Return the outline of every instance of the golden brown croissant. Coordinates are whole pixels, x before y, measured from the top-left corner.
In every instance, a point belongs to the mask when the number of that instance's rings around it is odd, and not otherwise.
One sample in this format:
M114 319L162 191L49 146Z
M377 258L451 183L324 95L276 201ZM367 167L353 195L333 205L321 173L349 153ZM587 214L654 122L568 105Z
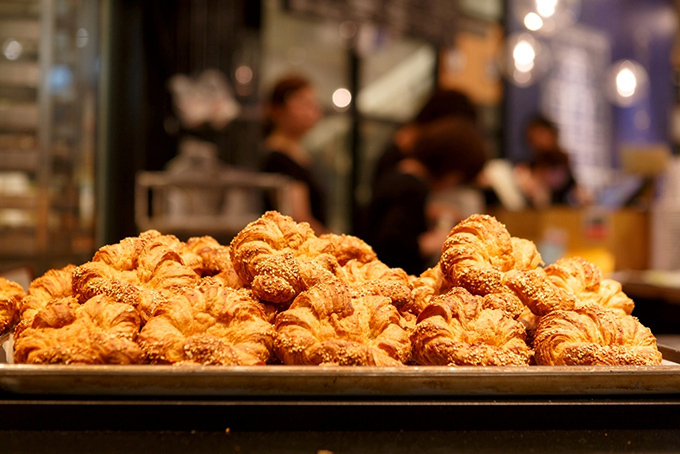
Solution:
M391 303L399 308L409 305L412 299L410 282L407 273L400 268L391 268L378 260L363 262L353 259L346 262L338 273L340 280L349 286L352 296L382 296L390 298Z
M20 320L15 329L15 337L19 336L25 328L30 327L36 314L44 308L48 302L56 298L60 298L72 296L72 274L76 265L68 265L60 269L53 269L48 271L43 275L32 281L28 288L26 296L22 300L20 308Z
M259 219L246 226L231 242L232 261L239 277L252 288L254 295L262 300L274 303L285 303L290 301L297 295L319 281L328 278L339 264L333 256L323 250L332 248L331 242L320 242L309 225L303 222L298 224L289 217L270 210Z
M367 296L352 298L345 284L335 278L316 285L296 297L289 309L280 313L276 319L276 331L275 352L284 364L295 365L358 365L401 366L409 360L411 348L405 321L387 297Z
M244 284L241 280L236 272L231 259L231 254L230 247L221 245L213 237L207 236L190 238L186 243L187 247L201 258L202 262L202 267L199 274L202 276L214 276L218 281L227 286L233 288L243 288Z
M544 269L540 268L530 270L511 270L503 275L502 283L519 297L522 302L536 315L544 315L555 310L568 310L573 309L576 303L576 299L573 293L555 285L548 277Z
M330 253L335 256L341 266L344 266L349 260L355 260L361 263L368 263L377 260L377 256L371 246L366 243L357 237L343 234L341 235L329 233L322 235L318 238L322 241L328 242L332 247L324 252Z
M619 310L625 314L630 315L634 308L634 302L622 292L621 284L611 279L602 279L600 270L597 266L581 257L571 257L561 259L549 266L545 270L550 279L554 284L575 294L577 306L588 304L597 304L612 309Z
M473 295L463 288L454 288L446 294L437 297L420 313L414 332L410 335L413 346L413 356L416 364L427 365L450 365L454 366L475 365L491 366L512 365L528 365L532 356L532 352L525 342L525 327L509 314L506 309L516 312L517 302L511 304L512 296L506 300L502 297L496 300Z
M200 278L191 268L183 264L181 256L167 245L163 236L148 237L141 243L126 239L118 245L104 249L107 253L114 250L121 254L137 254L134 260L118 258L116 266L124 264L123 270L110 264L115 262L108 257L104 258L101 253L103 248L95 255L95 260L77 267L73 272L73 294L81 304L97 295L106 295L115 301L128 304L137 309L143 322L146 322L158 305L170 298L173 293L196 286ZM134 248L121 246L134 244Z
M16 363L108 364L136 364L144 362L144 354L135 341L139 329L140 321L136 311L129 305L114 302L105 296L101 295L87 301L81 306L74 297L68 297L52 299L44 308L35 315L31 326L25 329L15 340L14 359Z
M446 293L451 289L451 285L442 272L439 263L438 264L422 273L417 278L413 279L412 288L412 303L404 307L403 310L406 310L417 316L421 313L424 308L431 303L436 296Z
M205 278L197 289L189 289L158 306L153 315L143 328L139 336L139 342L151 362L156 364L205 365L250 365L265 364L271 356L274 333L272 325L267 321L266 309L264 305L253 299L249 291L232 289L218 284L210 278Z
M25 295L24 289L17 283L0 277L0 336L7 332L18 322L21 302Z
M591 304L577 308L572 311L556 311L542 317L537 327L534 340L535 357L537 365L659 365L663 357L656 347L656 340L648 328L644 327L635 317L601 307L597 305Z
M442 255L440 265L443 273L454 286L460 286L477 295L506 292L507 288L503 282L503 273L512 270L533 270L542 263L540 256L532 242L511 237L504 225L490 215L472 215L455 226L449 234L442 248Z

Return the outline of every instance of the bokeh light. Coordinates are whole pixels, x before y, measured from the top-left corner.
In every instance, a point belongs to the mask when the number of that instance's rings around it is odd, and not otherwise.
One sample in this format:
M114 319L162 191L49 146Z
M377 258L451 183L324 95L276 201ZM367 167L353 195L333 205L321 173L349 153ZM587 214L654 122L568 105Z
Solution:
M521 87L525 87L531 85L541 78L549 71L551 64L551 60L548 47L528 33L511 34L505 42L500 64L504 75L513 84Z
M21 55L23 51L23 47L20 42L12 38L5 40L3 47L3 53L5 57L9 60L17 60Z
M525 26L527 30L545 35L549 35L569 27L577 21L580 14L581 6L581 0L516 0L511 4L512 12L519 21Z
M334 91L332 97L332 101L334 106L340 109L344 109L348 107L351 102L352 98L351 92L345 88L339 88Z
M649 79L646 71L643 66L632 60L624 59L613 63L609 69L606 81L606 92L611 102L616 105L622 107L628 107L638 102L642 98L646 96L649 90Z

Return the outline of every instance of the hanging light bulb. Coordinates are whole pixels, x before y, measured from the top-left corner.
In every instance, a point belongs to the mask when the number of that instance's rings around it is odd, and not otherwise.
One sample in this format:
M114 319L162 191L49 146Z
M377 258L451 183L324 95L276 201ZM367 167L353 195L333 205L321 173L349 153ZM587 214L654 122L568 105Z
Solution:
M549 35L573 25L577 20L580 13L581 0L515 0L512 4L512 9L515 16L528 30L545 35Z
M506 77L514 84L521 87L529 86L535 82L549 70L551 61L547 46L544 45L527 33L522 33L509 36L506 41L501 63L502 69Z
M619 60L611 65L607 75L606 88L606 92L610 101L614 104L621 107L627 107L634 104L647 95L649 88L649 80L646 70L637 62L630 60Z

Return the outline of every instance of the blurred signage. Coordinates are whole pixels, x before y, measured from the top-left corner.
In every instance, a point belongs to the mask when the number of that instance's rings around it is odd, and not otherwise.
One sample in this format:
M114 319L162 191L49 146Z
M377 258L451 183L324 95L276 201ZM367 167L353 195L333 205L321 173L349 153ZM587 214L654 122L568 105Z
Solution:
M284 0L284 8L290 11L310 16L339 21L353 21L359 23L370 23L381 26L394 33L423 39L433 43L442 44L450 44L454 36L455 26L458 15L458 10L456 2L436 0Z

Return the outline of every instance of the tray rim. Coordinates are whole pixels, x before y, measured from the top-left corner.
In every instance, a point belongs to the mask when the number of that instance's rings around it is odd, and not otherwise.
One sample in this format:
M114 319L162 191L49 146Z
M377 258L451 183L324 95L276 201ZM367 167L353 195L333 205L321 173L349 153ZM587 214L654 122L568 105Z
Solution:
M652 366L428 366L412 365L401 367L367 366L293 366L286 365L224 366L125 365L0 364L0 401L3 395L54 395L71 397L101 395L117 398L134 396L181 397L288 398L382 397L386 398L438 396L452 397L514 397L569 396L590 397L608 395L680 395L680 350L660 344L659 349L667 360L672 360L677 364Z

